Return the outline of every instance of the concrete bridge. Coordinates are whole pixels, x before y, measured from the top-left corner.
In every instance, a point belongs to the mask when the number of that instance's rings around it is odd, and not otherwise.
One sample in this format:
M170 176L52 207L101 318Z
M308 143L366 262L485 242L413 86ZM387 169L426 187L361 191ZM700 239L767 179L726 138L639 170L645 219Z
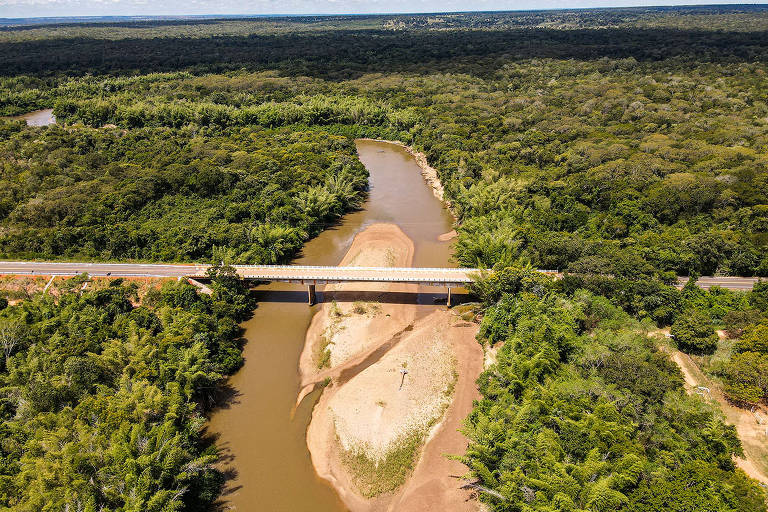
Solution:
M257 265L233 265L239 275L244 279L259 281L275 281L302 284L307 286L309 303L314 304L316 285L350 282L367 282L400 283L447 287L448 291L448 303L450 304L451 288L466 286L474 280L470 277L480 269L367 267L306 266ZM86 273L92 276L139 277L204 278L210 265L197 264L187 265L158 264L106 263L47 262L0 262L0 274L33 275L77 275Z
M403 283L447 287L449 304L451 288L463 287L472 282L472 277L481 269L465 268L410 268L265 265L233 265L237 272L243 279L262 281L277 281L307 285L309 303L314 303L316 285L350 282L370 282ZM131 277L204 278L210 265L200 264L151 264L117 263L47 262L20 261L16 262L0 262L0 274L62 276L70 276L85 273L94 276ZM705 276L698 279L697 285L705 289L716 286L734 290L750 290L759 279L751 277L717 277ZM540 270L557 278L562 276L555 271ZM684 276L678 280L677 286L682 287L688 278Z

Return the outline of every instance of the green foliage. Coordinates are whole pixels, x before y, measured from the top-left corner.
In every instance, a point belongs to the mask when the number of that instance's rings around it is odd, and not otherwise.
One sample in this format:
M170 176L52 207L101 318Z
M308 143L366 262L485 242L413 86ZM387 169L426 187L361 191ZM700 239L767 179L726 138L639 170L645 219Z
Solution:
M552 280L530 266L515 265L496 269L492 271L486 271L475 277L475 281L471 285L471 291L485 302L490 303L497 301L505 294L515 294L524 291L541 295L552 288Z
M758 309L746 309L744 310L738 310L730 311L723 316L723 321L727 334L733 338L739 338L743 334L744 330L755 324L760 322L764 317Z
M494 364L477 379L483 397L467 420L464 431L471 443L462 459L483 490L480 497L494 510L585 510L764 510L764 495L759 486L735 470L730 457L742 451L734 428L725 424L706 402L685 393L682 376L674 363L634 329L627 315L604 299L582 290L569 299L552 291L540 297L527 292L504 296L489 308L481 327L480 341L505 341Z
M426 432L410 432L393 443L392 447L381 460L374 460L368 457L364 451L360 450L343 451L342 460L350 471L357 487L365 497L372 498L395 490L402 485L414 467L414 461Z
M764 498L751 481L742 473L724 471L698 461L692 461L670 471L664 471L641 484L629 503L625 510L649 512L683 512L695 510L708 511L753 510L762 510L764 506Z
M738 352L757 352L765 354L768 354L768 323L754 324L746 328L743 335L735 347Z
M710 354L714 352L717 346L718 337L716 333L709 317L697 310L689 313L685 313L677 320L672 324L670 332L679 348L685 352L700 354Z
M0 312L0 337L8 341L11 331L19 341L7 355L0 377L2 392L0 412L0 506L16 510L201 510L215 499L223 479L213 466L217 452L203 442L204 409L212 400L218 384L241 363L236 314L238 304L253 305L241 289L217 275L213 297L198 295L192 286L184 282L165 284L155 306L132 306L135 288L118 283L99 291L65 293L56 302L42 294Z
M171 261L207 261L223 246L238 263L283 263L295 254L307 239L360 203L366 184L366 172L356 157L354 144L346 138L310 131L270 131L246 129L204 134L194 129L142 129L125 133L115 130L69 130L53 126L40 135L30 128L0 139L0 153L6 163L0 179L0 252L5 257L25 257L99 259L137 259ZM22 161L13 156L22 153L27 157Z
M725 380L725 392L733 400L747 404L756 404L768 396L768 354L749 351L733 355L725 364L715 371Z

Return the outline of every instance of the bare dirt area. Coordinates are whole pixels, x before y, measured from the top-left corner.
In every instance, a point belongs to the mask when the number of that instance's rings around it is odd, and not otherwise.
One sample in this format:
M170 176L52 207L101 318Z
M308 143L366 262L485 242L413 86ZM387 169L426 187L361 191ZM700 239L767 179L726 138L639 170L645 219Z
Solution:
M97 290L106 288L116 279L109 277L93 277L83 278L79 276L9 275L0 276L0 297L5 297L11 305L20 303L38 293L43 292L57 298L63 294L74 291ZM165 279L157 278L133 277L129 278L119 278L123 281L137 284L137 297L143 297L149 289L160 287Z
M735 462L748 476L768 486L768 410L763 406L749 410L735 406L725 397L719 383L705 375L691 357L676 349L662 345L662 350L666 351L681 370L688 393L698 393L716 402L728 422L736 427L744 452L744 458L736 457ZM663 333L668 331L658 331Z
M307 433L307 442L316 472L333 485L351 511L478 511L479 506L461 478L467 471L461 463L447 459L446 454L463 454L468 442L458 431L479 395L474 382L483 368L483 349L476 341L477 325L440 306L388 303L379 304L369 314L370 305L325 302L313 319L301 359L302 385L323 381L330 382L315 407ZM412 257L412 245L404 244L405 235L394 225L374 225L357 236L341 264L380 266L383 253L390 262L393 254L398 266L408 266ZM330 350L327 368L317 368L318 346ZM399 285L371 284L371 291L403 287Z

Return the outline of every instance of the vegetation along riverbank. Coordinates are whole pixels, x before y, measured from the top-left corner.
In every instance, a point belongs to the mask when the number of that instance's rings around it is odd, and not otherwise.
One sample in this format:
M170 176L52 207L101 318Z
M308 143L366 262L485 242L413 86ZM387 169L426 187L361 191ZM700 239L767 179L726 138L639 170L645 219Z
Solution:
M309 315L295 313L292 289L263 288L252 295L222 267L212 279L210 297L180 282L134 286L129 281L56 280L43 294L46 283L0 281L0 337L5 349L0 382L0 507L15 510L199 510L239 492L253 503L246 478L221 471L222 463L247 459L252 482L268 471L258 464L283 458L298 483L293 498L276 476L257 489L274 508L344 510L334 495L316 500L302 425L290 431L288 418L301 385L332 378L315 410L309 437L313 461L354 506L409 509L468 492L472 499L447 505L504 511L765 510L765 493L754 478L766 472L764 433L743 422L745 412L759 424L768 396L768 285L759 282L752 291L699 290L697 275L768 277L768 7L739 5L488 13L208 20L155 20L1 27L0 40L0 258L242 263L338 262L354 235L373 224L398 224L388 243L398 254L374 253L376 262L448 267L448 245L437 237L456 228L452 264L492 269L471 289L478 304L461 319L420 294L412 314L391 303L372 304L376 290L335 290L336 302L324 302L303 358L299 355ZM250 343L249 364L262 352L281 350L281 403L252 415L255 393L231 394L224 408L244 428L256 424L292 433L260 451L238 438L204 438L209 408L243 360L239 326L261 292L282 329L292 337ZM399 192L366 169L377 161L402 170L414 165L404 150L355 146L359 138L400 141L429 169L454 217L447 219L431 193L392 171ZM52 108L57 124L36 127L7 117ZM411 462L408 471L370 479L392 453ZM402 402L410 396L427 413L410 416ZM532 270L536 268L559 270L557 282ZM316 391L296 410L306 418ZM692 278L681 291L673 286L678 275ZM488 366L474 366L483 351ZM241 371L229 383L248 380Z

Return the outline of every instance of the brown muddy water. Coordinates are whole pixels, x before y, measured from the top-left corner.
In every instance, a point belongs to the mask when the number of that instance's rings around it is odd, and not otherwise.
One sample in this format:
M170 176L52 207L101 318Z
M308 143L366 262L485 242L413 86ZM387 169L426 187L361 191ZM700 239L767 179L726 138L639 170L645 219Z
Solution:
M342 512L346 509L331 486L315 474L306 445L306 431L319 391L315 391L293 412L299 388L298 363L310 321L317 308L306 305L306 289L299 285L274 283L256 288L259 305L252 318L243 325L247 342L244 348L245 366L227 381L233 393L232 401L211 416L208 431L216 437L223 456L223 469L231 474L221 501L221 508L242 511ZM345 216L341 224L324 232L304 246L302 257L293 262L298 265L337 265L348 249L356 233L373 223L386 222L398 224L415 244L414 267L455 266L450 264L451 243L437 241L438 236L452 229L452 218L425 182L413 157L398 145L361 139L357 144L359 157L370 173L368 199L360 211ZM444 288L422 288L413 300L424 306L425 312L434 307L435 300L445 295ZM318 293L318 301L322 301L322 293Z
M21 120L25 120L28 126L45 126L53 124L56 124L56 118L53 114L53 109L44 109L13 117L10 119Z

